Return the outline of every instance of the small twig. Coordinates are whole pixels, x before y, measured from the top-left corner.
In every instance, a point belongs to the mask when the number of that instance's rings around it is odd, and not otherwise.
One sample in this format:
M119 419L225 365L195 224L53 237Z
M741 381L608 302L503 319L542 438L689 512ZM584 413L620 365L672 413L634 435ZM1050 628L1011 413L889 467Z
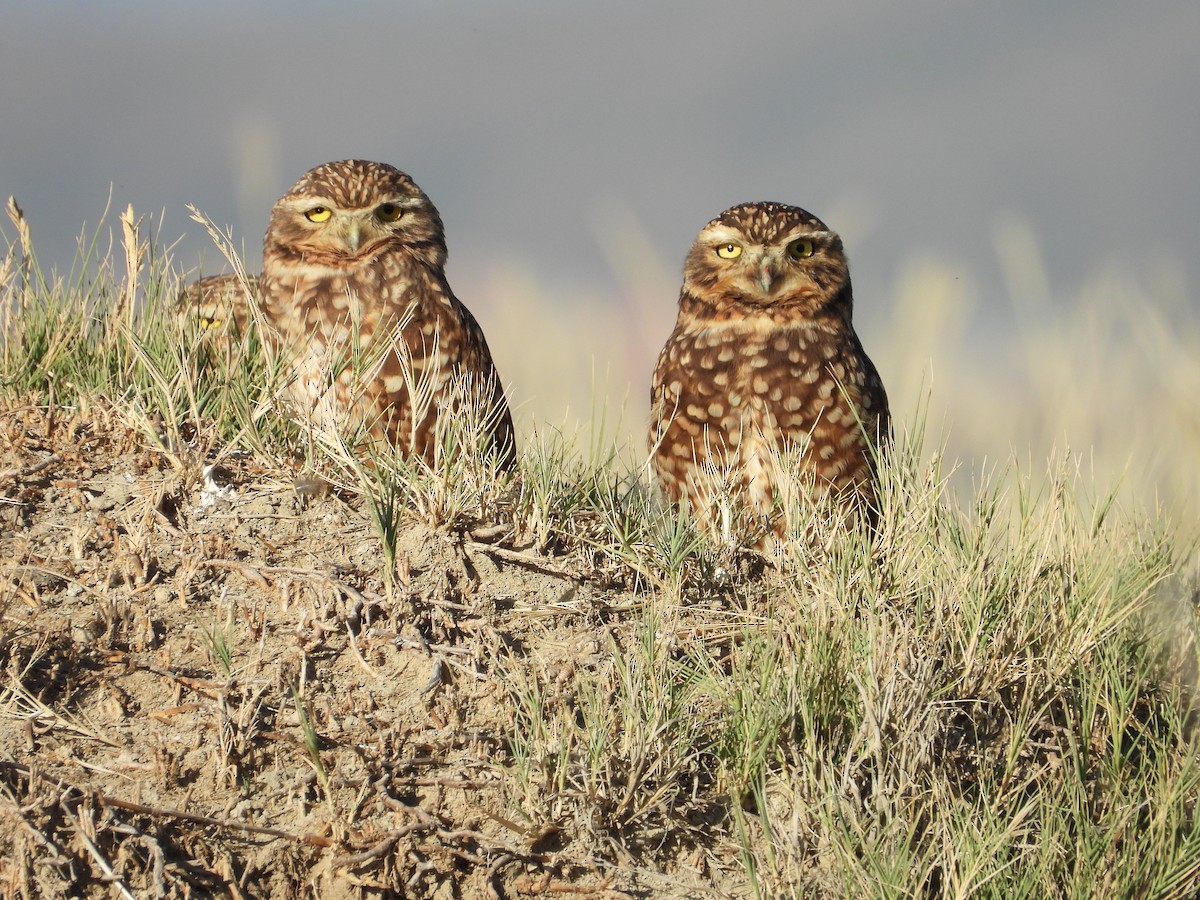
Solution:
M429 679L425 686L420 690L420 694L424 696L429 694L442 684L447 681L446 672L446 661L440 656L435 659L433 669Z
M53 841L31 823L21 809L14 804L5 803L6 811L14 815L37 842L47 850L54 865L61 866L69 865L70 861Z
M262 567L261 571L270 574L292 575L319 581L338 590L350 598L365 604L367 603L366 597L354 587L323 572L292 567Z
M64 729L82 737L116 748L124 746L103 736L98 730L73 720L45 703L14 679L8 690L8 699L17 701L11 705L18 708L16 714L5 711L5 717L16 718L28 720L33 719L44 721L49 720L51 724Z
M611 882L607 879L598 885L574 885L552 879L550 873L546 873L536 881L528 875L522 875L515 879L512 886L519 893L532 895L546 893L557 894L598 895L624 897L629 895L610 889Z
M436 821L419 820L390 832L381 840L362 852L345 856L335 857L333 861L334 866L355 868L373 860L386 856L401 838L416 832L438 830Z
M416 639L398 634L389 640L397 647L412 649L418 649L427 654L435 653L462 656L472 656L472 649L447 644L431 643L424 639L423 635Z
M121 895L129 900L136 900L135 896L125 883L119 878L99 849L86 832L86 828L81 814L76 813L79 826L76 832L100 869L111 883L120 891Z
M228 569L241 572L247 579L264 589L268 589L270 585L264 575L278 575L298 577L316 581L333 588L353 599L365 604L367 600L362 593L352 586L336 579L324 572L294 567L281 567L267 566L255 567L235 560L209 559L199 562L199 567Z
M378 678L380 673L373 669L363 656L358 645L356 634L354 629L348 626L347 631L350 646L357 661L366 672L373 678Z
M489 866L485 880L488 888L488 895L495 900L501 900L502 896L495 883L500 869L515 860L514 855L507 853L503 853L496 858Z
M478 681L486 681L489 677L486 673L479 671L478 666L469 667L451 658L447 657L443 659L447 665L451 666L458 671Z
M107 796L97 791L94 795L98 803L144 815L165 817L218 828L283 839L320 847L328 847L334 845L332 839L317 834L295 834L277 829L218 819L212 817L189 813L177 809L151 807Z
M578 582L578 577L569 572L547 565L541 557L489 544L473 541L468 541L463 544L464 548L496 557L550 576Z
M11 480L23 479L38 473L60 461L62 457L57 453L53 453L40 462L21 468L16 468L0 471L0 485Z
M312 834L295 834L277 829L218 819L174 809L153 807L116 798L95 790L90 791L79 788L70 783L24 765L6 760L0 760L0 769L7 769L18 772L30 779L40 779L54 785L71 796L65 798L74 804L88 798L100 806L116 808L153 817L165 817L223 829L287 840L319 847L328 847L334 844L333 840L322 835Z
M152 871L152 876L154 880L156 897L166 897L165 874L165 855L161 845L156 839L130 823L116 822L109 827L114 831L139 838L146 847L149 855L153 858Z
M410 889L414 888L420 881L422 877L436 869L435 864L430 860L422 860L414 854L408 853L408 859L415 864L412 876L406 881L405 886Z

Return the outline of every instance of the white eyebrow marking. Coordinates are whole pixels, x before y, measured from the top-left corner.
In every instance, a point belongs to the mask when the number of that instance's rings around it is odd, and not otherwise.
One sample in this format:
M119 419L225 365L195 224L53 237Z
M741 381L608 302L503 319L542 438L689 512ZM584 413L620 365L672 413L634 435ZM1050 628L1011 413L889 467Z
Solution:
M715 244L734 243L741 245L747 243L746 235L742 231L723 224L707 227L701 235L702 242Z
M805 239L816 241L826 241L837 235L832 231L812 230L800 230L791 233L785 240L789 243L796 240Z

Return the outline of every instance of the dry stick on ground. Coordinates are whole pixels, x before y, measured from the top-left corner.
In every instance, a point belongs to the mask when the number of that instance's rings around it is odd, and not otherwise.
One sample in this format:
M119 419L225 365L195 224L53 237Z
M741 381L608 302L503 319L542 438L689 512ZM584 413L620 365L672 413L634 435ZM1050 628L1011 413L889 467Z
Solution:
M135 896L129 888L117 875L108 861L87 832L87 827L81 812L76 812L75 817L77 826L75 830L94 861L103 873L107 881L115 886L119 891L121 895L129 900L136 900ZM68 800L64 796L63 803L64 807Z
M158 808L112 798L97 791L93 793L98 803L153 817L157 816L251 834L277 838L319 847L329 847L335 844L333 839L314 834L296 834L273 828L252 825L195 814L169 808Z
M436 823L418 821L387 833L385 837L366 850L355 854L335 857L333 861L334 866L354 869L360 867L367 863L383 857L390 853L400 838L419 831L434 831L437 827Z
M228 689L228 683L182 675L152 664L147 664L132 654L121 651L110 651L105 655L104 662L121 664L131 671L144 671L172 681L211 699L217 698L221 692ZM156 718L187 710L186 705L146 714Z
M4 803L0 808L0 815L12 816L27 830L37 843L47 851L50 857L49 862L56 866L62 866L69 865L70 861L54 841L31 823L22 808L14 803Z
M366 599L357 589L320 571L291 567L253 566L234 560L209 559L199 562L198 567L220 568L238 571L261 588L266 589L270 586L263 574L299 577L316 581L340 591L352 599L365 603Z
M122 745L106 737L88 723L82 723L66 716L47 704L14 679L10 688L6 689L6 699L15 700L22 708L15 717L30 720L50 720L60 728L81 737L119 749Z
M277 829L218 819L174 809L153 807L116 798L95 790L86 790L27 766L0 759L0 768L17 772L30 779L38 779L48 782L65 793L64 800L75 804L88 798L102 807L117 808L143 815L168 818L239 832L277 838L320 847L328 847L334 844L333 840L322 835L310 834L295 834Z
M96 790L89 793L98 804L152 817L164 817L192 823L250 834L282 839L319 847L329 847L335 843L332 839L317 834L295 834L277 829L215 818L174 809L154 807L114 798Z
M335 846L336 840L317 834L295 834L278 829L219 819L170 808L154 807L112 797L98 791L86 791L67 782L17 763L0 760L0 767L18 772L28 778L45 780L64 792L62 803L76 805L86 800L104 808L115 808L151 817L160 817L249 834L281 839L323 848ZM450 830L435 816L420 808L402 804L404 810L417 816L417 821L390 832L361 853L335 858L335 864L354 867L386 854L399 839L412 833L425 831L434 833L443 841L450 843L474 842L527 860L542 861L541 855L532 855L513 846L473 830ZM106 875L116 883L116 876L84 832L81 819L80 832Z
M0 471L0 485L4 484L11 480L17 480L27 478L40 472L59 462L62 457L57 453L53 453L39 462L20 468L14 468Z
M129 823L114 821L109 827L115 832L138 838L146 848L148 854L152 859L152 875L155 888L155 897L166 897L165 873L166 863L165 854L158 840Z
M553 880L550 873L546 873L537 879L527 875L523 875L515 879L512 886L518 893L532 895L549 893L563 895L598 895L610 897L627 897L631 895L612 889L608 879L598 885L574 885L567 883Z
M543 558L490 544L473 541L467 541L462 545L467 549L502 559L546 575L576 582L580 581L579 577L567 571L548 565Z

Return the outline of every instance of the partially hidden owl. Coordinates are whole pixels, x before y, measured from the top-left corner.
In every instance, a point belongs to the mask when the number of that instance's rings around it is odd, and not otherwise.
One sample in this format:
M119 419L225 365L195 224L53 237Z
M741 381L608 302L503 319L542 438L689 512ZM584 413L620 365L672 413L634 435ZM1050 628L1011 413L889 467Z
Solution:
M387 164L347 159L318 166L305 173L273 207L264 241L262 273L257 282L268 348L281 355L290 368L289 399L308 420L344 433L360 432L433 463L446 425L474 417L475 433L497 453L502 464L511 464L515 453L513 425L504 390L480 325L450 289L444 271L447 249L440 215L428 197L408 175Z
M231 274L202 277L187 285L176 299L176 311L185 319L194 320L199 327L202 338L207 342L228 343L228 337L246 335L251 317L250 304L259 302L258 277L251 275L244 278Z
M889 412L885 388L852 327L852 285L841 239L820 220L801 208L763 201L728 208L702 229L686 259L676 326L660 355L653 376L650 436L653 466L671 499L686 503L698 519L729 537L730 517L758 523L759 533L782 536L797 523L787 522L786 502L797 486L811 498L856 506L874 518L874 447L890 437Z

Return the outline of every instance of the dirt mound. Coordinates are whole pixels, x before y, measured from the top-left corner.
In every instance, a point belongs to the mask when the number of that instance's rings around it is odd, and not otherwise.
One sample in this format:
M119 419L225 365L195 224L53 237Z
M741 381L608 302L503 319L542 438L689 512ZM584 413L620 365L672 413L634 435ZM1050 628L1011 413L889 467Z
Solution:
M214 470L202 460L165 453L103 409L81 414L10 404L0 415L0 656L7 670L0 696L2 819L0 878L14 894L124 896L416 895L446 897L650 893L699 887L700 870L686 858L675 876L617 869L590 844L527 820L514 800L513 712L504 660L521 659L551 700L573 667L596 663L606 642L606 611L632 599L609 579L501 542L494 532L450 533L411 523L397 539L396 578L385 584L378 536L360 499L332 493L307 501L294 488L295 471L272 471L239 457Z

